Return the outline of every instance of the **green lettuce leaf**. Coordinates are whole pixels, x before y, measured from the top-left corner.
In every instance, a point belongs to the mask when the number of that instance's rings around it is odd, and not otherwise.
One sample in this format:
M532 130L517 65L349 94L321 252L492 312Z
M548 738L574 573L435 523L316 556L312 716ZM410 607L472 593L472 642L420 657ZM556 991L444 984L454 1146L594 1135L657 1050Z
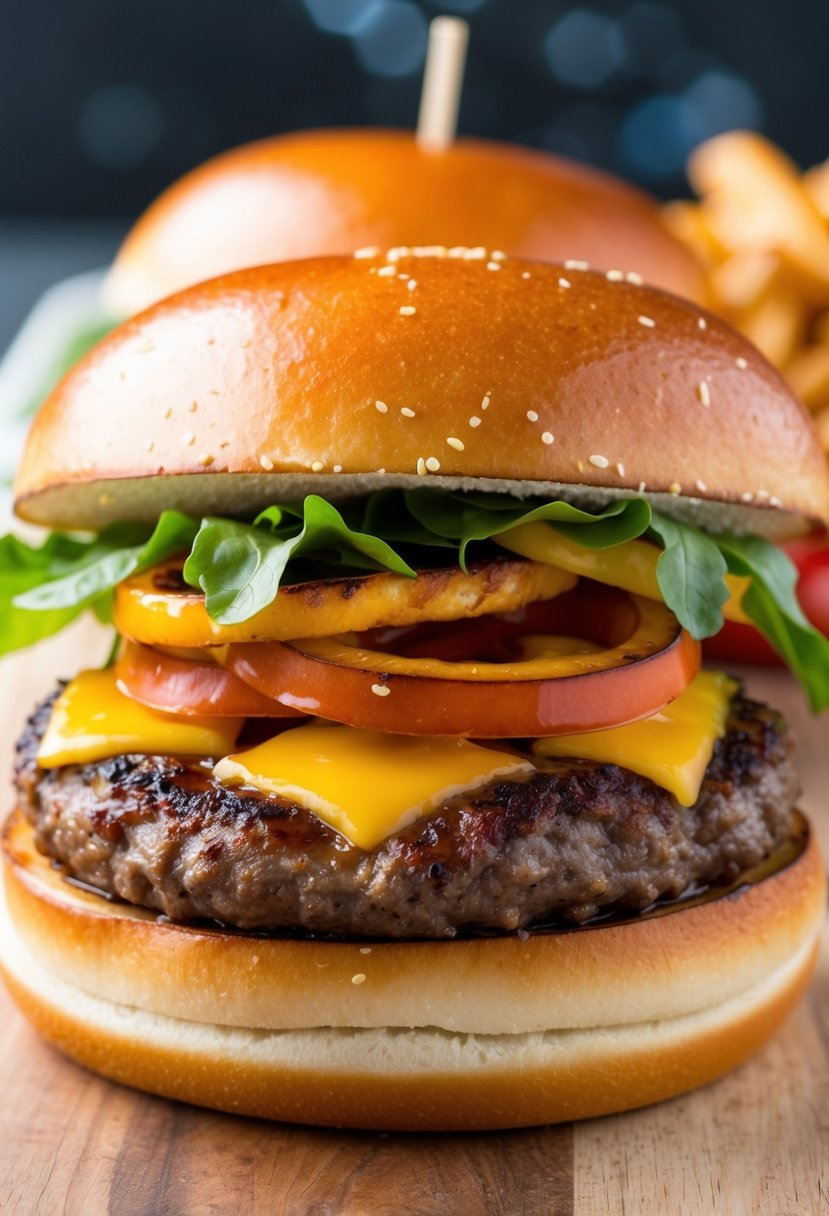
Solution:
M276 595L289 560L313 553L364 569L390 571L413 578L417 574L386 542L372 535L353 530L334 507L318 496L307 496L303 508L273 506L262 512L251 525L210 517L203 521L184 569L185 580L205 593L208 614L220 624L233 624L245 621L272 602Z
M154 565L179 552L187 552L199 528L195 521L175 511L164 512L148 537L148 526L136 524L114 524L89 541L61 534L51 534L41 547L31 547L12 535L0 539L0 654L23 648L57 632L89 606L104 623L110 619L113 588L131 574Z
M0 654L6 654L30 645L59 631L67 625L84 609L80 606L59 608L48 611L32 612L16 606L15 598L40 586L45 578L55 577L57 572L70 569L84 551L84 543L59 534L53 534L38 548L30 547L16 537L9 535L0 538L0 650Z
M729 591L723 580L728 566L715 538L694 527L673 520L654 512L650 529L664 546L657 564L657 578L665 603L694 638L701 639L715 635L723 626L722 607L729 597Z
M451 535L445 536L421 524L409 508L410 495L397 490L385 490L372 493L366 500L361 526L363 531L373 535L382 535L387 541L429 549L450 549L457 552L459 545L458 538ZM446 497L442 491L437 491L440 498Z
M796 596L797 570L786 554L767 541L757 537L739 537L726 534L717 536L716 541L732 574L751 577L751 583L742 600L742 607L758 629L790 668L807 693L812 710L818 713L829 705L829 640L814 628L803 613Z
M146 525L122 523L112 525L87 544L69 572L15 597L15 607L36 610L70 607L83 608L135 572L157 564L175 553L188 551L199 529L196 521L176 511L165 511L148 538Z
M499 533L522 524L540 522L555 524L558 529L587 548L603 549L617 545L641 535L649 527L652 512L648 503L640 499L619 500L596 515L563 502L527 503L503 495L489 494L437 494L429 489L406 492L405 501L409 513L431 534L459 542L459 561L463 569L467 570L467 552L469 545L496 537Z

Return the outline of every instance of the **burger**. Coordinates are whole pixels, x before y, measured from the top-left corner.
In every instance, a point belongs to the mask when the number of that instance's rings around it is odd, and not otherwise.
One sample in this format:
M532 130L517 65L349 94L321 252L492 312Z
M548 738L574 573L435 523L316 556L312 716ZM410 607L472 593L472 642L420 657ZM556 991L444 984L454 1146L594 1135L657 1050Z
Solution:
M638 270L648 282L699 301L706 290L701 267L694 254L668 229L655 202L642 191L603 172L539 150L477 139L460 139L441 151L420 146L412 131L343 128L282 134L228 150L182 176L155 200L127 234L104 284L104 298L114 316L128 316L197 281L250 266L326 254L350 254L359 248L433 244L475 246L539 260L583 259L600 269Z
M423 150L411 133L373 129L292 132L229 150L186 174L161 194L133 226L101 284L68 284L42 305L24 330L4 368L2 388L10 413L28 417L66 372L121 320L196 282L243 267L326 254L351 254L357 249L439 241L448 247L469 244L540 260L582 259L602 269L639 270L647 281L701 302L707 290L698 260L667 228L653 199L611 176L540 151L477 140L460 140L444 151ZM14 449L7 454L7 473L12 474Z
M723 672L700 670L700 641L728 619L753 620L794 670L816 712L829 704L829 645L801 616L787 559L770 542L807 532L829 515L826 465L805 413L773 368L734 330L694 305L616 275L436 247L302 261L235 272L172 296L120 327L63 381L34 422L15 487L19 516L54 530L39 548L8 537L1 547L6 648L50 634L88 607L114 623L119 639L109 667L79 672L34 711L16 748L17 805L5 827L3 973L18 1005L52 1044L103 1075L168 1097L259 1117L338 1126L425 1130L509 1127L592 1116L651 1103L708 1082L748 1058L777 1028L809 982L826 890L816 840L796 807L798 788L785 721Z

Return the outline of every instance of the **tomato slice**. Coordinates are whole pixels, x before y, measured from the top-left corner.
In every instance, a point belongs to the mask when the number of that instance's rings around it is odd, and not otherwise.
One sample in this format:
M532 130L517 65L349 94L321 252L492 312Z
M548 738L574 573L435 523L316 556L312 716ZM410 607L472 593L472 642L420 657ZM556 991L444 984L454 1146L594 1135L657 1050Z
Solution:
M150 708L183 716L222 717L294 718L305 716L300 711L279 703L257 691L222 666L175 657L130 641L124 641L115 665L118 686L126 695Z
M542 605L534 605L495 626L487 644L516 647L518 657L497 662L487 657L487 647L472 656L462 646L459 658L406 656L406 635L397 639L402 653L373 650L360 643L373 640L351 636L293 642L228 646L224 660L228 669L262 693L292 707L352 726L391 733L465 736L485 738L526 737L592 730L634 721L655 713L681 693L699 669L700 648L663 605L618 590L585 585ZM542 657L524 658L523 637L541 632L548 635L569 634L598 644L561 657L554 635L551 641L552 656L545 656L536 636L531 650ZM444 653L447 634L431 640ZM455 630L462 637L465 624Z

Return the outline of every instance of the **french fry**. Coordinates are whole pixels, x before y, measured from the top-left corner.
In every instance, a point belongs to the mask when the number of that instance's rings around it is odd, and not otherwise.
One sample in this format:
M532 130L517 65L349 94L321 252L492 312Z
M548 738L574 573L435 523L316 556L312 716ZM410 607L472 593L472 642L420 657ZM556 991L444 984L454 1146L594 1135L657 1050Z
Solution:
M766 250L742 249L733 253L710 272L709 281L716 298L728 313L748 310L759 303L768 292L780 270L780 256L774 252Z
M710 269L731 252L715 238L707 224L700 206L686 201L674 201L665 205L662 210L663 221L668 229L693 252L704 266Z
M730 132L708 141L695 150L689 161L689 179L703 197L702 210L708 226L718 241L734 250L771 250L783 254L802 283L802 290L819 303L829 303L829 235L822 215L803 187L795 165L780 151L762 137L746 132Z
M793 293L780 290L766 297L751 309L739 316L737 324L742 331L775 366L781 367L791 359L795 350L802 341L805 333L805 309L802 301Z
M733 322L780 369L793 390L814 414L820 439L829 456L829 159L801 176L793 162L773 144L754 133L735 131L713 138L695 150L688 164L689 179L700 197L699 203L683 201L666 206L665 223L697 256L707 270L711 307Z
M811 331L813 339L817 344L829 343L829 310L816 315L811 326Z
M817 410L829 403L829 343L802 348L783 368L783 373L791 388L810 409Z

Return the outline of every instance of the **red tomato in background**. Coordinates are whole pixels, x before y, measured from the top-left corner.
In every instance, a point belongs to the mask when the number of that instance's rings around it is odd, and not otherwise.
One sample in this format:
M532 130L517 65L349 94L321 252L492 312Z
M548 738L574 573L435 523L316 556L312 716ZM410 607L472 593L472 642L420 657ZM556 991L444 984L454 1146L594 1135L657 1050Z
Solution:
M784 548L799 570L800 576L797 587L798 597L805 614L816 627L829 637L829 541L824 537L789 542ZM720 633L704 642L705 657L750 664L783 665L781 660L761 635L752 626L726 621Z
M812 568L803 576L798 587L798 594L803 610L816 627L829 637L829 549L826 549L824 564Z
M752 626L726 620L719 633L703 642L703 655L705 659L714 660L720 663L729 661L738 663L783 666L782 661L757 630Z

